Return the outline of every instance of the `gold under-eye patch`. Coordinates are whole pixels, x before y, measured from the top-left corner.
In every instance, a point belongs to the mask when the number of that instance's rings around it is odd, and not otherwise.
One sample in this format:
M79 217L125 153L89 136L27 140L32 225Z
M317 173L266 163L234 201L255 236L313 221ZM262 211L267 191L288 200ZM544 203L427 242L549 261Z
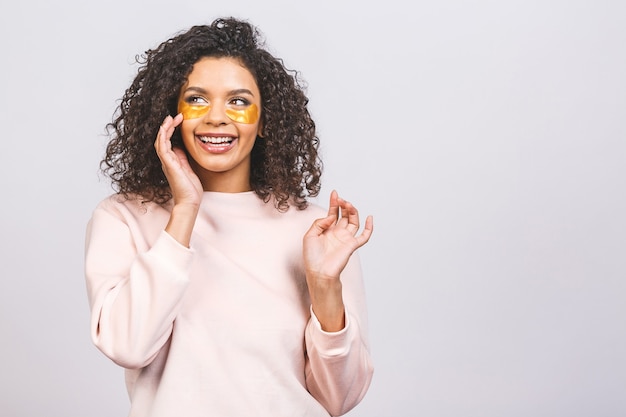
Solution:
M236 123L253 124L259 119L259 112L258 107L254 104L250 104L247 108L238 110L229 108L225 108L225 115ZM210 111L211 106L207 105L193 105L188 103L181 99L178 104L178 112L182 114L184 120L198 118L202 117Z

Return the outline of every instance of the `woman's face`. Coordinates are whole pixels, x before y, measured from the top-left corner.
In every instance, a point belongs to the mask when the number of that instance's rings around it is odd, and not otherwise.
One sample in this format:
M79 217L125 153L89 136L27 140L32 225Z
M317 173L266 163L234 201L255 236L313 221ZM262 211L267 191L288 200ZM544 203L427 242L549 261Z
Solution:
M259 129L261 106L261 99L259 89L253 76L237 59L225 57L221 58L201 58L194 66L180 92L178 111L183 114L184 119L180 127L182 139L190 157L190 164L202 182L205 191L239 192L250 190L250 172L251 154Z

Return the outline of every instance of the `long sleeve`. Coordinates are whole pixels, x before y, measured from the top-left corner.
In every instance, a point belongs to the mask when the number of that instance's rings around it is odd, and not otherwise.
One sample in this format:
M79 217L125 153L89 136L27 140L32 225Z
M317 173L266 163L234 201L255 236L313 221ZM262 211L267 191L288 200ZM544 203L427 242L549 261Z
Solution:
M168 339L182 298L188 285L192 251L184 247L163 231L150 238L143 236L133 212L106 202L95 210L87 228L85 251L85 270L91 313L91 334L93 342L105 355L124 368L140 368L151 362ZM155 217L140 212L147 220Z
M171 214L170 207L113 196L102 201L94 211L86 232L85 270L91 314L91 334L94 343L104 354L125 369L126 384L131 404L129 417L200 417L208 415L240 417L273 417L280 416L327 417L344 413L355 406L367 390L372 374L367 342L364 287L357 255L353 255L341 276L347 326L339 333L325 333L312 314L302 259L302 237L313 221L327 211L313 204L304 210L291 209L283 213L251 191L242 193L205 192L195 223L189 250L163 231Z
M341 331L333 333L324 332L311 308L311 318L306 328L305 339L307 352L306 377L307 388L316 399L335 417L345 414L357 405L367 392L373 375L373 368L369 350L365 296L358 254L355 252L341 276L346 319L346 325Z

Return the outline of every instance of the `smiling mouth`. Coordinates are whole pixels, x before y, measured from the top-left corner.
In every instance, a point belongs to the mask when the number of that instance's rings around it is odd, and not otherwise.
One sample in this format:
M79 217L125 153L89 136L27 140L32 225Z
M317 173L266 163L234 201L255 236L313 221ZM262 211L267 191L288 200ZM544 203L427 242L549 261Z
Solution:
M231 143L232 143L235 138L231 137L216 137L202 136L198 136L198 139L202 142L206 144L221 145L227 145Z

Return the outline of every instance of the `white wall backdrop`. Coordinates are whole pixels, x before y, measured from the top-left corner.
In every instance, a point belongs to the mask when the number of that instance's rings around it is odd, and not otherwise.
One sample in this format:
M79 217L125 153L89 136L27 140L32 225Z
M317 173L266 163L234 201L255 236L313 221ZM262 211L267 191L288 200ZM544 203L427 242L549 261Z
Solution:
M96 203L111 191L97 173L106 140L103 133L118 100L136 72L133 57L185 28L228 14L248 19L262 29L272 50L308 81L312 112L318 124L326 166L322 203L334 187L375 219L375 236L361 252L366 273L375 375L370 391L350 417L624 417L626 411L626 3L618 0L408 1L313 1L306 4L277 0L224 2L111 0L103 3L74 0L11 2L3 0L0 16L1 238L2 283L0 293L0 415L8 417L125 417L128 407L122 371L94 348L89 338L89 314L83 276L84 227Z

